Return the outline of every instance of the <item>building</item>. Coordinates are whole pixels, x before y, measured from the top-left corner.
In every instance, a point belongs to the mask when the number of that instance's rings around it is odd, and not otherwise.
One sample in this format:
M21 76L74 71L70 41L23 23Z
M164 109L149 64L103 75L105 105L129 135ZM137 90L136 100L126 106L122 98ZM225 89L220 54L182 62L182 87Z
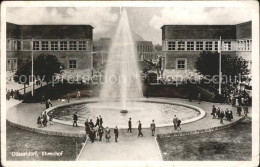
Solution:
M161 27L162 31L162 49L164 53L164 57L165 71L177 72L186 71L195 72L195 62L200 54L203 50L210 51L218 51L219 40L221 35L222 43L222 53L236 56L240 56L249 61L249 67L251 70L252 60L252 21L247 22L235 25L165 25Z
M11 23L7 23L6 34L7 34L6 49L6 58L7 63L6 70L10 72L15 71L23 66L26 62L31 60L32 54L34 58L41 54L51 54L56 56L62 64L64 70L68 72L74 72L78 70L91 70L93 62L92 54L93 48L93 27L90 25L19 25Z
M100 38L98 39L93 41L93 65L94 69L103 70L104 68L102 65L104 64L107 58L109 50L112 40L109 38ZM154 52L153 45L151 41L147 41L145 40L139 35L133 32L132 31L132 35L134 42L135 40L137 54L139 62L144 60L145 59L151 61L155 59L156 59Z

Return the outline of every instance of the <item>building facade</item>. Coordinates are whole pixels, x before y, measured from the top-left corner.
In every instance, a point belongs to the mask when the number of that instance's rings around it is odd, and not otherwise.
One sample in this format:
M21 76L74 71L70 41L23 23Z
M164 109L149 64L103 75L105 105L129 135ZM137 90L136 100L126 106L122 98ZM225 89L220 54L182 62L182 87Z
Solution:
M164 58L165 70L176 72L185 71L195 71L195 63L197 59L202 51L211 51L213 52L218 51L218 45L220 45L219 41L221 36L221 49L223 54L228 54L236 56L240 56L249 61L249 67L251 70L252 58L252 21L247 22L235 25L165 25L161 28L162 30L162 49L164 54Z
M105 68L102 66L106 61L108 56L109 48L111 44L112 40L109 38L100 38L98 39L93 41L93 65L94 69L102 70ZM154 52L153 45L151 41L147 41L145 40L139 35L133 32L132 31L132 36L135 43L138 59L139 61L143 61L145 59L151 61L155 59L156 59Z
M15 71L23 66L27 61L31 61L33 55L34 58L41 54L51 54L56 56L62 64L62 68L66 71L88 70L92 69L93 59L92 55L93 47L93 27L89 25L20 25L9 23L7 23L6 34L7 34L6 49L6 59L7 63L6 70L10 72Z

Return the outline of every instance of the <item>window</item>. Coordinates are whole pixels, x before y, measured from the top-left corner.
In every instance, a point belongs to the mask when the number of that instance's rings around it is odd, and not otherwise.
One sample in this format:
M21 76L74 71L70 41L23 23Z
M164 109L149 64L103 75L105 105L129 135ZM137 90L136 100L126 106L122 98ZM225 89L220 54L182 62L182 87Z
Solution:
M76 41L69 41L69 46L70 50L76 50Z
M21 49L22 47L22 43L21 45L22 42L18 40L17 43L17 50L23 50Z
M187 50L194 50L194 42L189 42L188 40L187 45Z
M205 50L212 50L212 42L207 41L205 47L206 45Z
M79 41L79 50L86 50L86 41Z
M185 42L179 41L178 44L178 50L185 50Z
M67 50L67 41L60 41L60 50Z
M224 41L223 44L223 49L224 51L228 51L231 50L231 41Z
M11 40L7 40L6 47L7 45L7 50L11 50L12 45L12 41Z
M186 59L177 59L177 70L185 70L186 68Z
M58 50L58 41L51 41L51 50Z
M247 40L247 50L250 50L250 40Z
M203 42L196 42L196 50L203 50Z
M39 41L33 41L33 50L39 50L39 45L40 47Z
M218 51L218 41L215 41L214 43L215 51Z
M42 41L41 43L42 49L40 50L49 50L48 43L48 41Z
M175 41L171 42L168 42L168 50L175 50L176 47L175 42Z
M75 69L76 67L76 60L69 60L69 68L71 69Z

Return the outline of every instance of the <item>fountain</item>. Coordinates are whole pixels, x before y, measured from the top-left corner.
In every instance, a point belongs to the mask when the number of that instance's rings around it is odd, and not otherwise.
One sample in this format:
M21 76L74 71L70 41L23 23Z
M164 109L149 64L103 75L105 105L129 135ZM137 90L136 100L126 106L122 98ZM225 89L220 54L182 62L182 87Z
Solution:
M59 123L72 125L73 119L73 115L76 111L78 115L78 126L84 126L86 119L94 119L101 114L104 121L104 126L114 127L118 126L121 128L127 128L127 123L130 117L134 121L141 120L144 128L149 128L151 121L155 119L157 127L168 126L172 126L172 118L176 115L182 120L182 124L192 122L200 119L205 116L205 112L197 107L180 103L176 103L171 98L170 100L159 98L148 99L142 98L142 89L140 75L140 71L137 64L137 54L135 44L133 40L129 25L126 9L124 9L120 19L110 48L104 76L105 82L104 82L98 99L87 99L84 101L77 101L67 104L63 104L47 109L47 113L51 111L54 117L53 121Z
M127 14L126 9L123 9L116 32L112 41L111 48L110 46L105 72L106 81L103 85L100 95L101 98L112 99L116 98L120 100L121 104L120 103L122 110L119 112L123 113L127 113L127 109L128 107L126 102L130 99L134 99L142 97L142 89L140 75L140 71L138 67L137 60L137 53L134 40L133 41L132 34L130 28Z

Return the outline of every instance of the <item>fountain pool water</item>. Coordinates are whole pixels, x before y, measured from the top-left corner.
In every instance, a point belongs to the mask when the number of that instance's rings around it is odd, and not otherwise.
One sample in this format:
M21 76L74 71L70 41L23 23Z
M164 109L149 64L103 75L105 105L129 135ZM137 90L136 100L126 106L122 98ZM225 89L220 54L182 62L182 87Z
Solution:
M140 119L144 127L148 127L153 119L155 120L157 126L167 126L172 125L172 120L175 114L182 120L182 123L186 123L199 119L203 117L203 111L200 109L195 107L182 104L162 102L150 101L129 101L125 104L132 107L129 107L129 112L123 114L118 111L122 108L119 104L122 102L118 101L102 102L94 101L96 102L88 102L71 105L67 106L68 105L58 107L52 110L51 110L54 116L54 119L58 121L59 123L70 124L70 126L73 121L73 115L76 111L79 118L78 122L80 126L84 126L86 119L90 120L91 119L95 124L97 116L102 115L104 122L104 126L112 127L117 126L121 128L127 128L127 125L129 118L132 118L133 128L135 125Z

